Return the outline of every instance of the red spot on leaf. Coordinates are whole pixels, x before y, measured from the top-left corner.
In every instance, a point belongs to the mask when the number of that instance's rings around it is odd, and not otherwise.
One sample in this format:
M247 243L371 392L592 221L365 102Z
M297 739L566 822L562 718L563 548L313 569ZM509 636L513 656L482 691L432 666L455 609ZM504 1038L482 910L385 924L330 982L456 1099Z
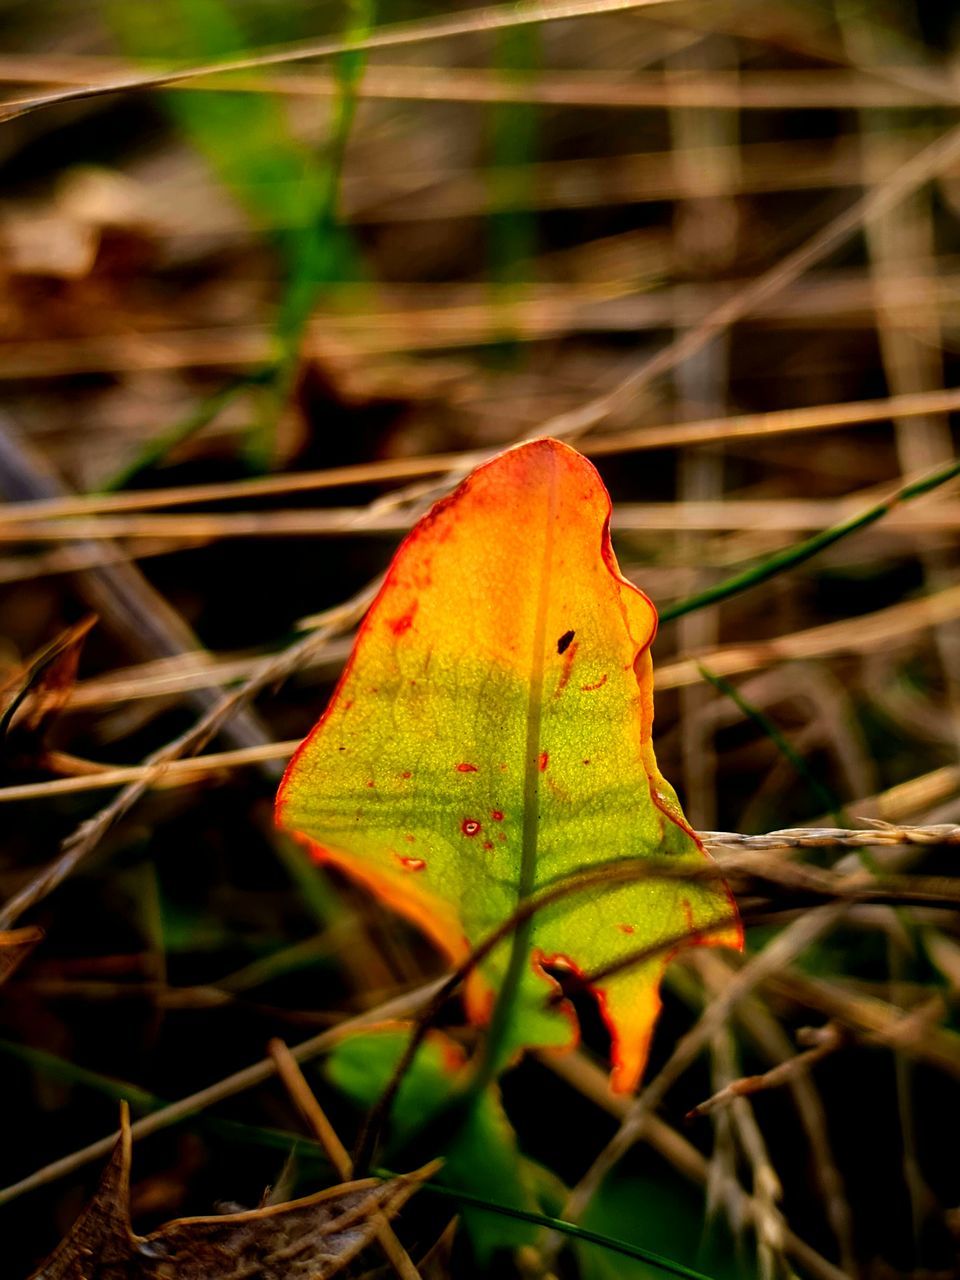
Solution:
M498 835L498 841L501 843L507 843L507 838L504 833L500 832Z
M495 821L503 821L504 817L504 813L501 811L496 809L491 811L491 818Z
M617 927L623 934L632 935L635 931L635 926L621 922Z
M465 818L461 824L461 830L464 835L470 837L476 836L481 830L481 823L475 819Z
M415 842L415 838L413 834L407 833L403 836L405 841L411 843Z
M564 663L561 675L554 696L559 696L565 688L571 677L573 664L579 646L575 643L571 643L564 651Z
M549 763L549 753L545 751L540 753L538 761L538 767L540 772L544 772L547 768Z
M483 843L483 848L486 850L493 850L494 846L493 842L489 840L485 840Z
M689 937L691 943L702 942L704 941L703 933L701 933L694 923L694 910L690 904L689 900L685 899L680 904L684 910L684 918L686 921L687 937Z
M693 942L699 941L701 937L701 932L695 925L693 911L690 903L688 899L684 898L681 903L689 936Z
M415 857L400 857L398 861L405 871L418 872L423 871L426 867L426 862L423 858Z
M591 764L591 760L589 758L585 758L583 759L583 763L586 767L587 766Z
M410 611L394 619L390 620L388 624L393 634L398 637L404 634L412 626L414 614L416 611L416 604Z
M375 782L373 779L369 779L366 783L367 788L372 788L375 786Z
M601 688L607 683L608 677L607 673L604 673L598 681L594 683L581 686L581 691L586 692L596 691Z
M408 780L412 778L412 773L409 771L405 771L400 774L401 779Z
M471 763L463 762L456 765L456 770L461 773L477 773L477 766Z

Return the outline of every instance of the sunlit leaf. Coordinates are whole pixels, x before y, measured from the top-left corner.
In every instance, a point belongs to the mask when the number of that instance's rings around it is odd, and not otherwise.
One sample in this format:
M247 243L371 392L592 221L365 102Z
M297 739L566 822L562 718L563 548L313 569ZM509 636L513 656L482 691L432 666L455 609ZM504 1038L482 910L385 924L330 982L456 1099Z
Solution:
M278 799L278 821L306 841L315 856L341 866L422 928L454 960L459 961L536 889L580 870L615 860L670 857L681 868L705 856L656 765L651 739L653 712L651 647L657 615L648 598L621 577L608 537L610 500L595 470L580 454L553 440L539 440L506 452L480 468L417 525L399 550L325 715L291 762ZM507 1047L569 1044L573 1036L569 1009L546 1001L552 983L543 966L559 964L586 975L662 941L665 950L611 976L595 991L613 1040L614 1087L630 1090L641 1074L658 1009L660 976L678 937L737 946L738 927L717 928L734 910L722 884L659 877L613 887L604 885L554 903L517 932L524 950L519 998L508 1028ZM469 981L465 999L472 1020L485 1022L509 969L510 941L496 949Z

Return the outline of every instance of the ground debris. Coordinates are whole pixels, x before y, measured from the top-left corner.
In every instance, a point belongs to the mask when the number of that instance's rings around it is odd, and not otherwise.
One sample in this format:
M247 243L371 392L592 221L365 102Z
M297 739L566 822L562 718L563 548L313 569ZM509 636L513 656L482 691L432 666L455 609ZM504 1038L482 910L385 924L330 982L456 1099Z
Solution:
M10 930L0 930L0 983L6 980L42 937L41 930L33 926Z
M131 1145L129 1118L124 1107L121 1135L96 1193L52 1256L34 1273L30 1280L308 1280L322 1280L339 1275L375 1237L378 1220L393 1217L435 1167L387 1180L367 1179L339 1185L289 1203L219 1216L177 1219L142 1237L133 1234L129 1212Z

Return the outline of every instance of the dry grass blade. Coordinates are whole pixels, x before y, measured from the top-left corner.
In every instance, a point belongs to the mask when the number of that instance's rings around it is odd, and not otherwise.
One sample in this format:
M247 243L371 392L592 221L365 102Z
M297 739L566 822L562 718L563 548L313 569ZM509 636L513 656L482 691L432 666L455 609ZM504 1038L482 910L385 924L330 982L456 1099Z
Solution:
M674 369L708 345L717 335L750 314L759 304L793 283L806 271L848 241L863 226L880 217L960 157L960 126L954 127L903 164L898 170L748 285L711 311L701 322L647 360L616 387L578 409L557 416L542 425L542 433L573 440L630 404L653 380Z
M0 524L0 542L138 539L164 539L173 550L180 541L196 548L221 539L330 537L347 534L403 535L417 519L417 513L356 507L259 513L105 515L91 518L67 517L54 521L30 520L22 526ZM622 504L613 523L619 532L672 531L676 530L793 532L826 529L852 514L852 501L762 501L692 502L681 508L669 503ZM936 507L891 512L884 528L904 534L949 532L960 528L960 505L939 503Z
M307 1082L299 1065L283 1041L273 1040L267 1048L276 1066L277 1072L288 1093L316 1138L322 1145L339 1177L346 1183L353 1177L353 1164L347 1151ZM385 1218L377 1213L374 1225L377 1242L394 1272L403 1280L422 1280L420 1274Z
M0 509L0 525L76 516L146 510L153 508L287 495L356 485L420 479L479 464L490 456L488 450L379 460L317 471L296 472L220 483L103 494L77 495L4 504ZM868 424L960 410L960 389L954 389L874 400L830 404L736 416L714 416L693 421L643 427L585 440L581 449L589 457L607 457L635 451L678 448L740 439L749 440Z
M242 748L180 760L172 758L160 769L155 762L137 766L116 767L102 766L94 771L37 783L29 783L0 788L0 802L35 799L51 796L112 789L116 787L143 783L155 789L191 785L225 771L261 763L288 759L299 744L299 739L283 742L266 744L262 747Z
M264 1083L276 1073L276 1065L273 1058L267 1057L207 1087L134 1122L130 1130L132 1138L139 1139L164 1130L226 1099ZM291 1051L297 1061L305 1061L330 1049L342 1039L381 1021L412 1016L434 996L442 983L433 982L388 1001L362 1014L344 1020L336 1026L296 1045ZM120 1134L112 1133L53 1162L0 1191L0 1205L13 1201L22 1195L81 1169L87 1164L110 1155Z
M157 374L227 370L253 375L270 359L271 337L269 326L237 322L188 327L154 325L118 338L103 334L5 341L0 383L14 385L33 379L55 380L90 373L129 377L148 368ZM439 296L431 306L417 296L375 309L349 289L330 300L340 304L336 311L320 310L305 332L301 349L304 359L323 363L340 353L357 363L421 353L435 357L465 347L496 347L501 319L496 303L468 291ZM656 274L648 269L635 284L598 284L561 291L544 287L519 289L512 305L516 341L538 347L592 335L652 335L680 320L692 329L722 309L735 308L748 285L738 280L700 290L696 302L678 286L653 293L637 289ZM735 319L792 329L804 336L830 328L839 332L869 330L870 281L860 274L823 272L819 278L766 294ZM372 209L359 208L351 212L351 224L392 226L470 218L484 189L452 175L433 202L396 199L404 194L386 190ZM527 177L539 194L533 202L542 211L589 208L592 204L576 195L579 186L594 179L592 173L560 170L534 171ZM626 159L605 176L604 204L659 203L676 195L669 181L638 184ZM925 284L923 277L898 279L890 304L895 321L908 322L913 292ZM953 319L956 311L957 275L954 261L942 261L934 287ZM519 174L499 176L504 195L493 212L517 213L517 200L509 196L509 183L519 184ZM956 180L956 159L943 164L942 176ZM780 184L784 191L803 190L800 180ZM418 180L417 189L430 185L429 173ZM877 179L878 189L899 171ZM818 189L824 183L809 178L806 186ZM171 250L186 238L173 235ZM617 415L624 423L630 420L625 410ZM356 314L342 314L350 305Z
M817 1182L836 1241L843 1268L853 1275L858 1271L854 1238L853 1219L844 1184L830 1137L828 1114L820 1094L807 1073L792 1074L786 1082L807 1137ZM738 1019L755 1047L777 1067L789 1061L794 1057L794 1043L762 1000L752 997L741 1002L737 1009ZM727 987L734 976L733 971L714 951L702 950L695 956L694 965L704 982L705 990L714 993Z
M703 832L700 837L714 853L727 849L761 850L818 848L834 849L916 845L951 845L960 842L960 826L953 824L940 824L924 827L901 826L876 820L874 825L866 829L823 828L793 828L757 835L717 832Z
M543 71L535 81L508 81L494 73L474 68L434 66L416 67L378 65L368 69L359 88L360 97L443 102L551 104L580 107L769 110L883 108L943 104L944 90L921 83L897 83L879 74L843 70L706 72L636 71L621 80L614 74L585 71L562 73ZM77 55L30 57L10 53L0 56L0 83L78 86L136 75L135 69L109 58ZM232 74L228 81L211 76L189 84L189 91L266 93L297 97L334 97L337 83L326 69L254 77ZM187 88L185 83L166 86L172 89Z
M542 1065L570 1085L574 1090L622 1122L630 1112L630 1100L610 1093L604 1073L579 1053L561 1056L546 1054L538 1055ZM707 1162L699 1150L657 1115L651 1115L642 1136L664 1159L691 1181L700 1186L706 1186L708 1174ZM818 1280L850 1280L849 1272L841 1269L820 1254L783 1224L782 1235L785 1252ZM738 1186L734 1190L742 1218L748 1222L756 1222L762 1211L754 1198Z
M8 927L66 878L100 841L104 834L134 806L152 782L159 778L172 761L203 748L235 711L248 703L263 688L279 683L319 651L330 638L341 630L353 626L369 605L371 590L365 589L339 609L327 627L309 635L278 656L265 660L241 688L223 697L195 725L158 751L148 760L146 773L131 783L96 817L84 823L62 847L59 854L6 903L0 912L0 928Z
M0 117L10 119L46 107L108 95L164 87L211 75L220 75L357 51L389 48L464 35L502 30L531 23L540 23L651 7L677 2L673 0L549 0L528 0L524 4L495 6L446 17L412 21L381 28L368 37L351 41L337 39L305 42L294 47L150 74L141 73L7 104Z
M914 634L919 630L960 616L960 587L950 587L921 599L906 601L869 614L746 645L732 645L713 650L698 658L685 658L665 664L657 670L657 684L660 689L678 687L703 681L702 665L721 676L737 675L764 668L776 662L822 657L838 653L871 651Z

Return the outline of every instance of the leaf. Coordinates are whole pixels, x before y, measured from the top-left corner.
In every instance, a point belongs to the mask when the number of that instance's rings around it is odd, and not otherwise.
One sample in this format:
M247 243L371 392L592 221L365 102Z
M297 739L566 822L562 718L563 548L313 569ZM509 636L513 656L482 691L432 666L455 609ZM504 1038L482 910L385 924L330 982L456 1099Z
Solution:
M618 859L668 856L683 868L705 857L654 757L651 644L657 615L648 598L621 577L609 540L610 500L593 466L568 446L545 438L508 451L481 467L423 518L403 543L358 636L354 650L325 714L290 763L278 797L278 821L305 841L313 855L343 868L422 928L456 963L510 915L522 898L563 876ZM570 1044L572 1014L563 1005L544 1003L552 984L543 966L560 964L584 975L663 942L666 952L619 971L595 991L612 1038L614 1088L631 1090L642 1072L659 1003L659 979L678 938L740 946L740 927L717 928L735 913L725 885L651 877L631 884L599 887L555 902L517 930L519 952L506 941L471 975L465 994L469 1017L478 1023L489 1019L496 990L518 976L519 1002L507 1034L508 1047Z
M256 1276L258 1280L321 1280L338 1275L375 1237L378 1215L393 1216L436 1168L436 1162L417 1173L383 1182L373 1179L348 1183L287 1204L234 1214L174 1220L144 1238L133 1234L129 1216L131 1141L128 1113L124 1106L120 1138L97 1191L57 1250L30 1280L217 1280L235 1280Z
M487 1089L459 1126L451 1129L444 1150L444 1166L435 1179L437 1185L458 1190L514 1208L535 1212L542 1207L537 1191L549 1174L519 1154L515 1135L495 1089ZM393 1110L392 1142L386 1153L387 1162L395 1164L395 1154L444 1111L461 1083L465 1060L462 1048L448 1037L434 1030L428 1034L403 1079ZM387 1024L345 1039L332 1050L325 1067L328 1078L357 1105L366 1109L374 1103L390 1080L408 1040L409 1028L399 1024ZM486 1264L495 1250L534 1243L538 1229L529 1223L496 1217L475 1208L464 1208L462 1215L463 1227L471 1239L479 1263Z
M0 983L4 982L14 971L26 956L41 939L44 933L38 928L30 926L11 930L0 930Z
M6 737L13 731L26 736L40 737L47 724L65 705L74 686L82 648L87 635L98 620L96 615L89 615L80 622L67 629L30 661L25 670L18 672L1 692L8 694L0 719L0 737Z

